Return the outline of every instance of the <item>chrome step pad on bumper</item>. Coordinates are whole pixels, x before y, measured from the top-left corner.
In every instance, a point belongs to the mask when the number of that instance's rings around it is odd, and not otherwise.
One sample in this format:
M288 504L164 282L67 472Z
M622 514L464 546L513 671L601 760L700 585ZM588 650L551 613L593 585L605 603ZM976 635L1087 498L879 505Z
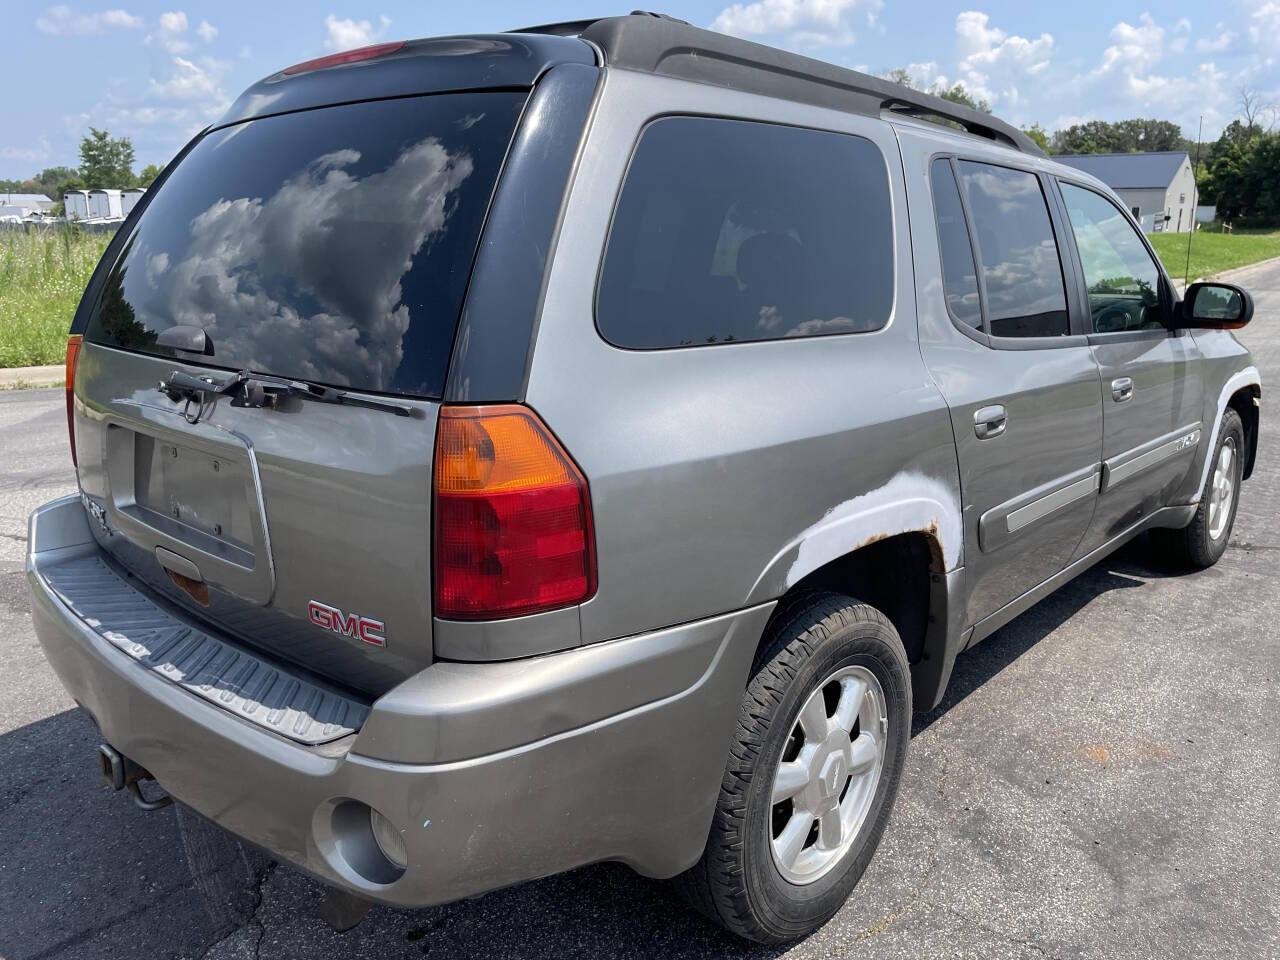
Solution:
M147 669L244 720L301 744L316 745L343 738L359 730L370 712L368 706L292 675L244 650L239 649L177 619L127 583L98 556L73 557L40 569L40 576L71 611L100 636Z

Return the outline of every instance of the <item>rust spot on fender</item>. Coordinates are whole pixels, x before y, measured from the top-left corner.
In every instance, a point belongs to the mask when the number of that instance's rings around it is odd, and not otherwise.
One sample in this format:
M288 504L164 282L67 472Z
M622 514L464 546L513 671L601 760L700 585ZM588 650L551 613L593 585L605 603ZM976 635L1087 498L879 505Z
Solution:
M878 542L886 540L894 536L899 536L911 533L921 533L925 535L930 555L929 571L936 573L945 573L945 564L942 545L939 533L939 524L936 518L926 527L914 530L907 530L894 533L884 532L877 532L857 543L854 550L859 550Z

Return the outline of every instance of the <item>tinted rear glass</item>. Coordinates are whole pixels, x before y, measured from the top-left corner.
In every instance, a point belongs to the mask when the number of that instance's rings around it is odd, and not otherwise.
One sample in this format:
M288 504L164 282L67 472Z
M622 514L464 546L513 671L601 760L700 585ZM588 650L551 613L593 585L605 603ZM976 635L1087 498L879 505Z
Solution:
M489 200L526 94L506 91L417 97L326 108L260 119L212 132L191 150L151 201L108 279L85 332L92 341L160 355L173 355L155 342L159 332L178 324L202 327L214 346L208 365L294 377L365 390L435 397L440 396L460 307Z
M601 275L597 301L597 321L604 338L622 347L657 348L871 331L885 326L891 314L894 292L892 212L885 161L879 149L866 138L756 122L672 116L649 124L638 143L615 213Z

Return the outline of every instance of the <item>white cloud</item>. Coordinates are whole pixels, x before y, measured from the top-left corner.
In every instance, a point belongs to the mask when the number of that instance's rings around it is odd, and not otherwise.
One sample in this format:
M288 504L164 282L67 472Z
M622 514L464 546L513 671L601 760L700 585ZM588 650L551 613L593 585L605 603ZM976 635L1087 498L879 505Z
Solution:
M326 35L324 46L329 49L340 51L369 45L384 35L391 22L385 15L379 17L379 21L377 27L368 20L339 19L333 14L328 14L325 19Z
M219 88L219 76L224 66L219 62L206 59L203 66L176 55L172 60L175 70L168 78L162 81L151 78L150 89L152 94L163 99L186 100L206 100L225 101L225 96Z
M116 29L137 29L143 26L143 19L120 9L111 9L96 13L82 13L64 5L58 5L46 9L35 21L36 28L43 33L54 35L97 35Z
M187 15L181 10L162 13L158 19L155 32L147 36L144 41L148 46L154 42L172 54L183 53L191 49L191 44L184 38L189 26Z
M857 40L849 19L854 12L862 11L869 26L876 26L879 12L883 5L882 0L757 0L750 3L735 3L721 11L709 27L713 30L742 37L781 36L792 45L826 47L851 45Z
M1233 111L1230 89L1238 80L1212 62L1189 62L1185 47L1191 27L1181 19L1168 31L1149 14L1144 12L1136 25L1122 20L1114 27L1097 66L1087 74L1076 78L1080 97L1106 103L1113 114L1151 116L1174 121L1193 134L1198 116L1203 115L1207 133L1223 127ZM1201 53L1226 52L1235 38L1219 24L1219 36L1203 39L1194 46Z
M40 136L34 145L28 144L22 147L8 146L0 146L0 159L18 161L31 165L37 165L49 159L52 151L49 140L44 136Z
M1046 71L1050 65L1054 50L1054 40L1051 34L1042 33L1035 39L1010 34L990 24L989 15L978 11L964 11L957 16L955 27L959 57L959 80L974 97L998 104L1014 107L1023 99L1017 85Z
M1248 33L1251 41L1256 48L1274 53L1280 53L1280 3L1275 0L1266 0L1255 4L1249 19Z
M211 43L216 37L218 33L218 29L210 24L207 20L202 20L196 30L197 33L205 43Z
M1221 31L1215 37L1202 37L1196 41L1195 50L1200 53L1221 53L1230 49L1237 35L1233 31L1226 29L1224 23L1220 22L1216 24L1215 30Z

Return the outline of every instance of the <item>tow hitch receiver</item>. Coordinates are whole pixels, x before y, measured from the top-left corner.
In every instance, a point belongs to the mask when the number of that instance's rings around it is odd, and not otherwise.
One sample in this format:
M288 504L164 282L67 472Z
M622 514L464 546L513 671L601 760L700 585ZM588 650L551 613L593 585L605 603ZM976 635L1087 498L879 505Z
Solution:
M162 795L155 799L149 799L142 793L140 782L144 780L155 780L148 771L120 753L108 744L102 744L99 748L99 757L104 783L113 790L127 790L135 803L141 810L152 811L161 809L173 803L172 797L162 791Z

